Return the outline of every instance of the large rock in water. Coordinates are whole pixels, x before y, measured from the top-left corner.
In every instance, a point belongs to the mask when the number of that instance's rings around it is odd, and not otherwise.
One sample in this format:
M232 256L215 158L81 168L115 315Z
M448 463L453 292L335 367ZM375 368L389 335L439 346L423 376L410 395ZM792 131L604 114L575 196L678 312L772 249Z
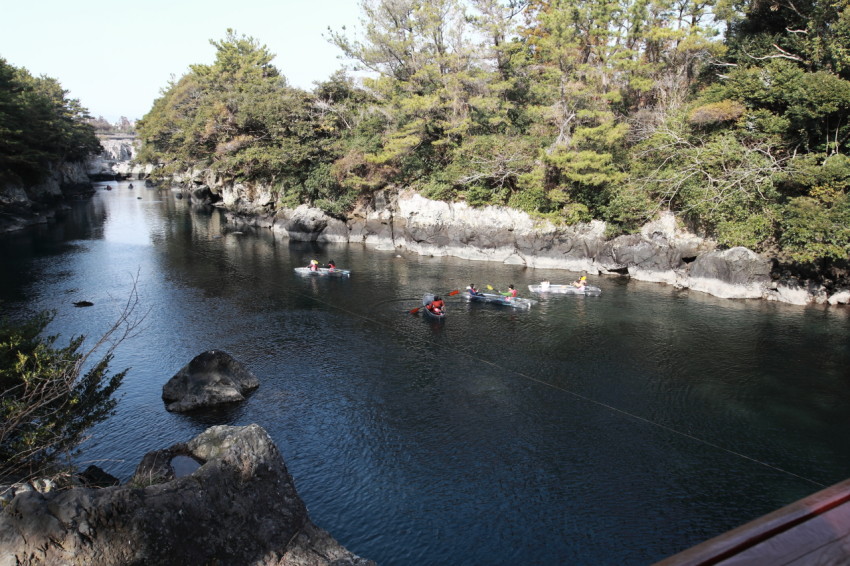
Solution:
M199 354L168 381L163 387L162 397L168 411L188 411L194 409L241 401L245 398L245 394L259 386L259 380L240 363L227 353L219 350L211 350Z
M358 557L339 545L328 533L312 524L277 448L262 427L251 425L243 427L215 426L188 442L146 455L128 485L100 489L80 488L42 494L36 491L20 492L0 513L0 565L60 564L65 565L241 565L284 566L367 566L375 563ZM197 469L180 477L174 470L180 460L195 461Z

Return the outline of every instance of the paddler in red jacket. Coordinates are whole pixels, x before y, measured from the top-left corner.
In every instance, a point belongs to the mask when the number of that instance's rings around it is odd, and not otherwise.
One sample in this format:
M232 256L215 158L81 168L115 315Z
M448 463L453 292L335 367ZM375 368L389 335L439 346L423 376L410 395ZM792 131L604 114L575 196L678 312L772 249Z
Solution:
M439 296L435 296L433 301L432 301L425 307L431 312L440 316L444 307L444 301Z

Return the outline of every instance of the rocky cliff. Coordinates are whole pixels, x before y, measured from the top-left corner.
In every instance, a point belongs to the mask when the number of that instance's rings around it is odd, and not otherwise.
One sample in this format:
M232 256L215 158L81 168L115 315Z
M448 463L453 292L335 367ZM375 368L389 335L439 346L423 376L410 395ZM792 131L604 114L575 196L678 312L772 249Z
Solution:
M139 141L133 135L111 135L101 137L100 141L103 151L98 155L91 158L87 164L87 173L92 179L101 180L124 179L143 179L148 177L153 169L152 165L139 165L134 163L139 149Z
M0 184L0 233L17 230L28 226L47 222L63 210L62 202L66 199L84 197L93 193L93 187L87 174L86 165L80 162L65 162L48 165L44 177L40 182L28 185L19 183Z
M124 485L102 488L78 488L56 491L21 490L0 510L0 565L60 564L65 565L191 565L227 564L274 566L374 566L374 562L360 558L343 548L327 533L313 524L277 449L263 428L252 425L243 427L215 426L186 443L146 454L131 481Z

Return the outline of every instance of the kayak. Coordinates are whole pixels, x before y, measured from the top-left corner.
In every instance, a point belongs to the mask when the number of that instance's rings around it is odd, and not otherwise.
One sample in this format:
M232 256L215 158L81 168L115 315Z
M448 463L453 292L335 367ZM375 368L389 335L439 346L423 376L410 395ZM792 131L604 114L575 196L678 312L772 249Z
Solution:
M294 271L300 275L342 277L349 277L352 271L338 268L332 270L328 268L319 268L314 271L307 267L297 267Z
M518 297L512 298L499 294L485 293L471 294L467 292L466 296L468 300L481 302L492 303L508 306L515 308L529 308L538 301Z
M445 312L438 314L435 313L426 308L422 308L422 310L427 318L430 318L438 320L443 320L446 316Z
M440 314L435 313L426 308L427 305L434 300L435 294L427 294L423 296L422 302L423 306L421 310L425 313L426 317L438 320L442 320L446 317L445 310Z
M536 293L570 294L594 296L600 295L602 291L599 287L588 285L583 289L578 288L572 285L560 285L550 284L548 285L541 284L537 285L529 285L529 290Z

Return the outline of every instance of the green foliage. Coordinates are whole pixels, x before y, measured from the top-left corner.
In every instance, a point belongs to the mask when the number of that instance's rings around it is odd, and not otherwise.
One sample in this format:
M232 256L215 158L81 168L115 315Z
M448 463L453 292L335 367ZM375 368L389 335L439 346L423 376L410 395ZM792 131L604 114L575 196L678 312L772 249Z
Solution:
M531 171L534 167L537 156L540 151L539 142L527 136L509 136L494 134L467 137L452 153L450 163L445 169L444 177L457 186L475 187L496 194L505 194L516 190L519 177Z
M316 96L288 87L285 80L271 63L273 55L255 40L229 30L224 40L211 42L218 52L213 65L193 65L189 73L170 85L137 127L144 143L140 161L161 163L176 171L203 163L227 180L270 182L280 187L280 202L296 206L303 202L318 202L323 209L338 215L353 204L355 193L350 193L351 187L331 178L330 165L341 156L340 131L355 129L358 116L346 98L365 98L353 89L343 75L338 75L318 88Z
M849 0L807 0L805 4L745 3L734 0L607 0L588 3L575 0L360 0L363 18L359 36L331 30L329 36L356 69L370 73L357 84L340 71L309 94L288 86L263 45L229 30L224 40L211 42L218 54L213 65L194 65L188 74L168 86L138 128L144 140L142 158L176 171L202 163L226 179L265 182L279 188L279 205L312 204L341 217L364 195L387 186L412 187L431 199L464 200L474 206L505 204L564 223L606 219L612 232L634 231L661 211L670 210L725 246L744 245L759 250L776 244L780 226L819 221L797 198L812 198L828 217L847 190L846 155L850 155L850 12ZM787 236L783 242L796 251L801 243Z
M429 199L436 200L453 201L456 195L456 194L451 185L438 179L430 179L420 185L419 190L424 197Z
M843 194L835 199L828 208L812 197L798 197L791 200L785 208L783 217L780 244L793 260L800 262L815 262L822 259L844 261L850 258L850 196Z
M717 237L726 245L748 245L753 248L772 233L773 216L771 209L781 198L776 186L783 168L783 162L775 157L777 150L768 143L753 141L735 132L722 131L696 135L681 122L672 121L636 148L635 162L640 165L633 168L631 194L619 198L611 213L623 215L628 218L641 210L671 210L688 218L708 234ZM645 200L655 204L651 207L641 204Z
M538 171L521 175L518 180L518 184L519 190L511 195L507 203L509 207L515 208L530 213L544 213L550 211L551 203L547 197L546 192L543 186L543 178L542 171Z
M850 157L840 154L828 156L813 153L797 156L791 160L781 178L786 191L792 195L801 195L810 196L829 207L836 199L850 190Z
M799 146L808 152L846 152L850 149L850 82L826 71L809 72L786 60L774 60L762 67L739 67L730 72L726 81L714 87L705 94L707 99L725 98L729 104L736 100L751 110L751 116L747 118L748 126L754 131L766 134L779 133L790 146ZM717 105L720 101L709 104Z
M584 222L588 222L594 218L587 206L581 203L568 203L560 210L560 216L563 222L568 225L572 225Z
M605 208L604 218L625 232L637 232L641 226L654 218L663 205L660 196L649 191L646 186L641 187L632 183L628 183L615 193Z
M94 133L94 128L86 122L90 118L77 99L67 99L67 93L56 80L48 77L33 77L26 69L13 67L0 57L0 182L16 182L35 183L43 178L50 165L65 161L80 161L100 151L100 145Z
M550 192L550 198L559 202L580 204L593 215L601 215L608 203L611 195L617 186L625 180L626 174L619 169L614 162L614 156L610 153L590 150L572 151L560 147L544 156L544 161L549 167L548 175L553 191L562 193L561 197Z
M16 480L50 472L60 459L81 441L86 430L111 415L117 401L113 397L128 370L110 376L107 369L112 358L111 350L86 370L88 354L81 352L85 336L72 338L66 347L55 346L58 336L40 336L54 316L48 312L42 314L16 325L6 321L0 322L0 430L0 480Z
M776 229L775 220L769 209L765 208L761 214L744 217L740 215L718 221L716 227L716 235L718 243L726 247L742 246L756 250L760 249L761 245L771 237Z

